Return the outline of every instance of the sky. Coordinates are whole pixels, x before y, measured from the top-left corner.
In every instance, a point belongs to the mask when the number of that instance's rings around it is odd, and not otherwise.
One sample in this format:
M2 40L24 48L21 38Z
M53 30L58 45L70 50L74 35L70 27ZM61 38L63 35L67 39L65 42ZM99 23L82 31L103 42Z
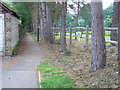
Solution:
M103 3L103 9L105 9L108 8L114 2L114 0L102 0ZM19 2L19 1L39 1L39 0L12 0L12 1L18 1ZM82 0L67 0L67 1L82 1ZM91 2L91 0L84 0L88 2ZM11 1L11 0L2 0L2 1ZM45 1L54 1L54 0L45 0ZM99 1L99 0L95 0L95 1ZM57 0L57 1L60 1L60 0ZM40 1L41 1L41 0Z
M103 9L104 9L108 8L112 3L113 5L114 0L102 0L103 2Z
M112 4L114 4L112 3L116 0L102 0L103 4L103 9L109 8L108 7ZM91 2L91 0L90 0L86 0L84 1ZM98 0L97 0L95 1L100 1Z
M103 6L103 10L104 10L110 6L110 5L114 3L114 0L102 0ZM68 11L73 14L75 14L75 11L77 14L77 10L76 9L74 10L68 8ZM90 3L92 1L90 0L85 0L85 1ZM74 2L71 1L73 0L69 1L69 4ZM73 6L76 7L77 7L77 5ZM95 0L98 1L100 0ZM81 1L83 0L79 0Z

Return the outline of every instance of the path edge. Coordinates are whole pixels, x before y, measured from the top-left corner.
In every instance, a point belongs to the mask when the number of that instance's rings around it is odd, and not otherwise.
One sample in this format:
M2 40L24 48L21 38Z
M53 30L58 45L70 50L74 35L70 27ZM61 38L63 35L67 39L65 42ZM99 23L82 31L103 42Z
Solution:
M39 79L38 83L42 82L41 81L41 75L39 70L38 72L38 79ZM41 86L40 84L40 88L43 88Z

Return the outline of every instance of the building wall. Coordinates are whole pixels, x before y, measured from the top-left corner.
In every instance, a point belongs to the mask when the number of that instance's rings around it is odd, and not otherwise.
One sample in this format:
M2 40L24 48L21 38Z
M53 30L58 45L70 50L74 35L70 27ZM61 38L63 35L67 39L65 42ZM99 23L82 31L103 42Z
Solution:
M12 26L11 23L11 15L8 13L5 14L5 20L4 18L5 22L5 55L11 55L12 48L11 47L11 29L12 31L11 26Z
M11 55L12 53L12 51L17 43L18 43L19 39L19 32L18 23L18 19L14 16L8 13L6 13L5 16L5 55Z
M4 55L4 40L5 42L4 38L5 40L4 35L4 14L0 14L0 56Z
M12 41L11 39L12 46L11 44L12 50L18 42L19 40L19 30L18 26L19 28L18 23L18 19L15 17L11 15L11 19L12 21L11 22L12 26L11 27L12 29L11 34L12 32L11 37Z

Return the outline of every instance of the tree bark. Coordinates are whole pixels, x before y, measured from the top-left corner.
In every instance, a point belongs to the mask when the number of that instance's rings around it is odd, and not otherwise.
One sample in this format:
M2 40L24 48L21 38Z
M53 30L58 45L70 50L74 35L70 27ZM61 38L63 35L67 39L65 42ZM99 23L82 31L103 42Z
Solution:
M119 10L118 10L118 15L119 15L119 22L118 22L119 24L118 24L118 59L120 61L120 2L119 2ZM119 65L120 65L120 62L119 62ZM120 66L119 67L120 67Z
M118 2L114 2L114 12L112 22L112 27L118 27L118 9L119 7ZM117 30L112 30L111 33L111 40L114 41L118 41L118 34ZM115 1L116 1L117 0L115 0Z
M67 50L66 47L66 20L67 6L67 2L62 2L62 24L61 37L61 51L63 52Z
M50 10L46 4L46 10L47 22L47 42L52 43L53 41L53 36L52 23L52 19Z
M88 46L89 42L89 26L87 24L86 29L86 46L85 44L86 48L86 52L88 50L89 44Z
M45 41L49 43L52 43L53 41L53 37L52 24L51 14L50 10L46 4L46 2L42 2L41 7L41 18L42 16L41 25L41 30L42 28L41 33L42 31L42 36L43 36Z
M42 26L41 24L42 27L41 27L44 40L45 40L45 33L46 23L46 19L45 10L46 12L45 7L45 2L42 2L41 7L42 21L41 19L42 23L41 21Z
M100 2L94 2L94 0L92 0L91 6L92 14L92 57L91 70L95 70L94 71L100 68L103 68L106 64L106 53L105 38L105 33L104 29L103 16L102 1Z
M40 26L41 28L40 22L41 18L40 20L40 3L36 4L38 5L38 19L37 32L37 41L39 41L40 37L39 39L40 35Z
M40 35L41 39L44 39L43 32L43 17L42 6L42 2L39 2L38 6L39 4L39 26L40 30L39 28L40 32Z
M59 20L57 20L56 23L56 27L57 29L56 31L58 34L59 30Z
M78 6L77 15L77 19L76 17L77 21L76 19L77 23L77 27L79 25L79 21L78 23L79 19L79 11L80 7L79 3L81 2L78 2Z

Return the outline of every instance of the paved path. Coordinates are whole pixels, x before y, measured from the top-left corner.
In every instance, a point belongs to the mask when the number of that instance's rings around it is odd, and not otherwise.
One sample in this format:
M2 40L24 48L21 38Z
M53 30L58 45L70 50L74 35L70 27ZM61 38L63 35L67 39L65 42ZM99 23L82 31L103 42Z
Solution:
M21 47L23 50L20 54L11 58L6 58L5 56L2 60L2 69L3 67L2 72L3 72L2 75L2 87L5 88L37 88L38 86L38 82L37 65L39 64L42 57L41 56L40 49L37 43L32 39L31 35L27 33L25 37L23 38L21 42L22 42L22 46Z

